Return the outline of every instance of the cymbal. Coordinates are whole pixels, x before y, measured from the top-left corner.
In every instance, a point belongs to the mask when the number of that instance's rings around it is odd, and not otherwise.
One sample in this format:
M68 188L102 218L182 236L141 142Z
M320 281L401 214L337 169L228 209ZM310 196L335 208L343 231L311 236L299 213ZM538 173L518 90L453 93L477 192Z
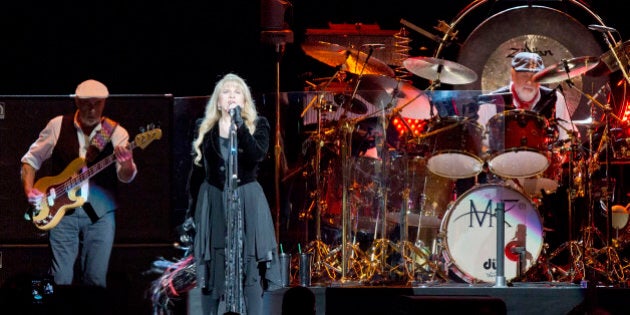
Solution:
M600 56L601 63L605 65L605 67L598 67L591 72L601 69L599 68L603 68L606 70L599 71L595 74L591 75L596 75L600 74L603 75L607 75L620 70L620 66L615 57L612 50L609 50ZM630 41L627 41L622 44L616 47L614 50L621 62L624 67L628 65L630 56Z
M336 104L339 104L343 108L348 111L352 113L362 115L367 113L368 109L367 105L360 99L356 98L350 99L353 95L350 93L336 93L333 98Z
M302 44L303 51L309 56L332 67L342 67L343 70L356 74L380 74L394 77L395 74L392 68L382 61L372 56L368 60L368 56L365 52L335 44L321 41L315 42L306 42Z
M321 79L315 79L314 82L322 82L315 86L315 90L323 92L330 92L333 96L334 106L329 106L329 109L333 109L336 111L337 107L341 107L350 112L361 115L367 113L368 108L364 101L356 97L351 101L353 87L351 86L351 82L339 81L334 80L330 82L330 78L325 78Z
M419 56L421 57L411 57L404 60L403 65L407 70L420 77L433 81L439 80L441 83L454 84L466 84L471 83L477 80L477 74L472 70L458 63L446 60L436 58Z
M562 61L551 66L547 67L533 76L533 80L543 84L557 83L577 77L596 67L600 61L600 57L584 56L582 57L577 57Z
M383 90L388 93L391 93L393 90L397 90L404 81L398 78L384 75L374 74L367 74L362 77L359 86L359 90ZM399 95L395 97L400 97Z
M401 79L384 75L373 74L369 74L362 77L357 90L357 93L377 108L383 108L392 104L397 98L404 97L404 93L402 90L403 81Z

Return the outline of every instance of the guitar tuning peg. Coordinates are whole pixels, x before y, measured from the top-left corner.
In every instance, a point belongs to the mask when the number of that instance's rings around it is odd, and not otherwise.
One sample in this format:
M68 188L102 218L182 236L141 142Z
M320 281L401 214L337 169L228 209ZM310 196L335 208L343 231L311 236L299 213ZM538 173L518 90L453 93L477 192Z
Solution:
M140 134L141 133L143 133L147 130L143 127L139 127Z
M148 124L148 128L151 130L155 129L155 125L153 123L149 123L151 124Z

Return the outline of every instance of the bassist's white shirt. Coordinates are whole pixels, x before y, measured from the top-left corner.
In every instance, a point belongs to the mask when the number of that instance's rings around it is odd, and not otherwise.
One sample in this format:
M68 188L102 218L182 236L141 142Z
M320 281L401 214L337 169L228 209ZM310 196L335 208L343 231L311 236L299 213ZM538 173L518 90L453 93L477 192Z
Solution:
M51 157L54 148L58 140L62 124L63 116L56 116L48 122L45 128L41 131L37 140L32 143L25 155L21 158L21 162L31 165L35 170L39 170L44 162ZM75 112L74 125L76 130L79 146L79 157L85 158L90 141L102 127L101 122L96 126L89 136L85 136L78 124ZM127 145L129 140L128 132L120 126L116 126L110 138L113 145ZM87 200L89 189L88 181L84 181L81 186L81 196ZM137 173L137 168L132 177L125 181L121 179L119 171L122 166L116 161L116 170L120 181L127 183L132 182Z

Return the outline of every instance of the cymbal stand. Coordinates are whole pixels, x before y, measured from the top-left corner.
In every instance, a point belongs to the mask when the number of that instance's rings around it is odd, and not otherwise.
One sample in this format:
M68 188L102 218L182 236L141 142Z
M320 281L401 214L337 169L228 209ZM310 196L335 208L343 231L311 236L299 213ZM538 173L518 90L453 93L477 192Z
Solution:
M380 179L378 188L378 192L380 199L379 210L379 217L382 219L376 223L380 225L380 230L375 228L375 243L373 244L373 248L380 247L381 256L379 257L380 275L387 279L389 278L389 270L386 270L388 256L384 254L387 253L385 245L387 245L387 224L387 217L386 215L389 201L387 192L390 186L389 171L389 166L391 163L390 154L386 149L386 145L388 122L387 115L382 114L381 127L384 133L378 140L376 144L377 150L380 148L379 154L382 158L380 174ZM380 232L380 239L383 240L379 242L377 238L378 232ZM375 257L370 258L375 259Z
M438 276L443 280L449 280L440 267L439 260L438 249L436 248L437 244L424 244L421 239L421 232L423 228L422 223L422 218L425 213L426 199L427 198L425 192L427 188L431 183L429 183L429 177L427 173L424 179L423 193L421 194L420 208L415 241L414 243L409 243L410 253L414 255L415 259L412 260L412 275L415 283L416 282L415 263L419 263L418 269L428 274L428 279L424 282L435 282ZM442 237L438 235L436 238ZM438 240L434 240L434 242L438 242Z
M407 277L412 284L417 284L417 271L430 271L430 281L434 281L437 276L445 280L447 276L443 274L435 260L438 256L426 250L425 244L419 244L421 228L421 222L418 222L418 228L415 242L408 241L408 224L407 215L409 211L407 202L410 198L410 189L407 185L410 180L406 179L402 197L403 203L400 215L400 239L399 244L395 245L396 250L400 252L403 260L405 273ZM415 100L423 94L419 94L401 106L394 109L389 118L398 117L407 130L406 134L409 139L405 139L405 143L409 143L413 140L419 141L425 138L414 135L413 130L407 121L399 114L404 108L415 101ZM420 215L419 219L421 220L426 196L422 193L420 205ZM427 177L425 177L424 190L429 183ZM408 165L406 163L405 174L408 174ZM439 85L439 81L435 81L435 86Z
M615 148L610 141L610 123L613 118L620 122L622 120L613 113L609 105L603 105L593 97L584 93L578 89L579 92L586 97L603 110L605 119L604 132L597 151L590 156L591 160L589 164L589 168L599 159L598 154L605 149L605 171L604 178L606 178L606 187L602 188L602 197L604 201L604 207L606 210L606 235L603 248L596 250L591 247L585 247L584 255L589 254L587 261L594 270L605 275L608 281L614 282L612 273L619 267L619 257L613 245L612 234L612 211L610 205L610 197L612 193L611 185L611 181L609 177L610 167L610 156L609 152ZM603 254L606 262L605 266L602 268L596 258ZM586 235L583 246L587 246L586 241L592 246L592 239L590 239L590 235ZM589 175L589 197L592 197L592 179ZM589 207L591 216L594 209L593 200L589 198ZM614 272L617 277L623 277L623 272ZM590 221L589 228L595 226ZM594 219L590 216L589 220ZM592 170L588 169L590 174Z
M610 152L615 149L611 141L610 132L611 110L610 106L605 106L604 114L605 120L604 136L602 138L596 155L603 150L605 150L605 171L604 178L606 178L606 187L602 189L602 197L604 201L604 206L606 214L606 239L605 246L596 253L596 256L603 255L605 260L605 267L604 271L608 280L613 283L617 280L624 281L623 267L620 268L620 262L618 254L613 244L612 228L612 216L611 199L614 194L614 192L611 186L611 180L609 176L610 172L611 159Z
M350 189L351 163L351 151L352 135L354 124L350 121L346 119L340 119L340 128L343 139L341 142L342 176L342 222L341 259L341 283L347 283L351 280L348 274L350 254L349 249L353 248L351 243L349 245L348 238L351 224L348 194ZM357 91L363 76L364 71L373 52L374 48L370 46L367 56L358 77L352 94L348 101L350 105L341 107L350 109L356 96Z
M337 70L333 76L326 82L322 92L305 107L301 115L302 118L312 106L316 106L317 114L317 131L314 140L316 143L315 160L313 163L316 187L315 190L315 201L314 201L316 212L315 217L315 239L308 244L306 251L313 254L313 270L314 278L318 278L322 276L325 267L324 263L324 259L329 253L329 248L321 239L321 217L327 205L322 196L323 188L321 177L322 148L325 144L324 138L324 134L322 126L322 111L326 89L339 74L341 70Z

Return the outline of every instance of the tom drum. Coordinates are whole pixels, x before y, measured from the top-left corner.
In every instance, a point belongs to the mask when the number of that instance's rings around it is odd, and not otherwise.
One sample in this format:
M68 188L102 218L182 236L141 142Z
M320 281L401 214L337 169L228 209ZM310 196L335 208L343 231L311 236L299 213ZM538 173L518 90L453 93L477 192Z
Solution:
M547 154L548 146L552 140L548 134L549 124L545 118L532 111L518 109L505 111L495 115L488 121L487 125L490 153L488 164L491 171L500 176L508 178L521 178L532 177L544 172L550 163Z

